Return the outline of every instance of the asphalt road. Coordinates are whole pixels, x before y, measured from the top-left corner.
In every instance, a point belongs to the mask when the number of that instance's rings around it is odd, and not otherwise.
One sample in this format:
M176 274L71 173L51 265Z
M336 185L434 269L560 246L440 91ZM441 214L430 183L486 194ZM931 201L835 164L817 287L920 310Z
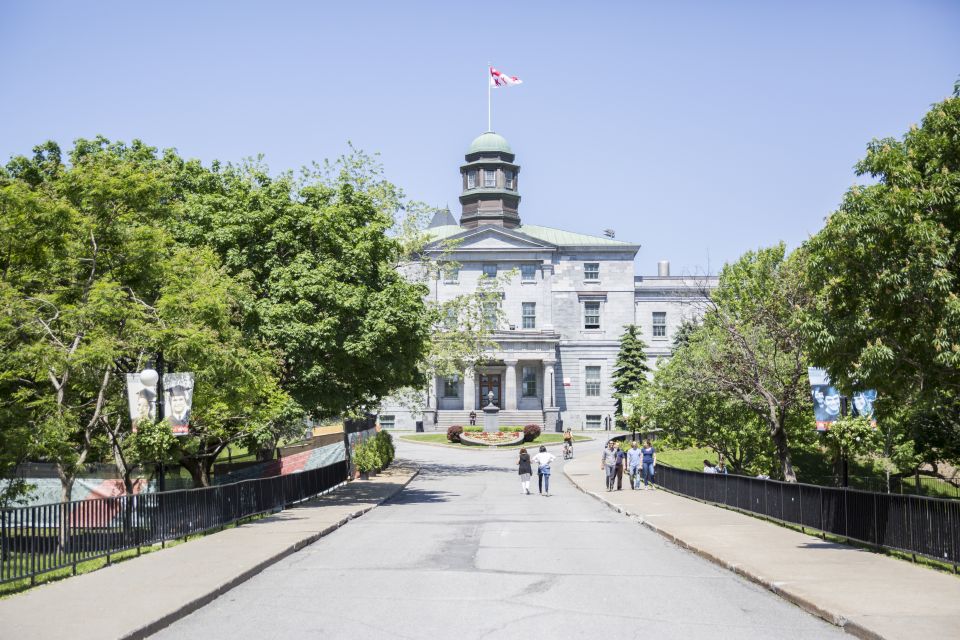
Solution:
M515 464L516 451L472 452L401 443L397 455L421 463L421 475L393 500L277 564L153 637L222 639L265 638L434 638L461 640L480 638L589 638L599 640L618 638L815 638L846 637L843 632L733 574L683 550L580 492L560 473L560 460L555 463L550 497L521 495ZM599 472L599 442L578 445L578 455L597 456Z

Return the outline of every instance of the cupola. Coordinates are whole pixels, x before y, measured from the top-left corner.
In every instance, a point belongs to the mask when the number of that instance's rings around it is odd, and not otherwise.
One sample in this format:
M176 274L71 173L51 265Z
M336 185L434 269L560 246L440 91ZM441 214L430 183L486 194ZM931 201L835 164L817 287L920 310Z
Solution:
M512 228L520 225L518 210L520 199L518 188L519 165L514 163L515 156L505 138L489 130L472 141L465 155L466 163L460 167L463 189L460 198L462 209L460 225L466 228L472 228L484 224L489 224Z

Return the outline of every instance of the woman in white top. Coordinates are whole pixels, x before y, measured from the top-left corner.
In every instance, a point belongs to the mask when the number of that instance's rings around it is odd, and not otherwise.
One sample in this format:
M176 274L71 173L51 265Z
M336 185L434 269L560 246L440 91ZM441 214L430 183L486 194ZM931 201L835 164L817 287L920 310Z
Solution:
M545 446L540 446L539 453L533 459L538 465L538 484L541 495L549 496L550 464L555 458L552 454L548 453Z

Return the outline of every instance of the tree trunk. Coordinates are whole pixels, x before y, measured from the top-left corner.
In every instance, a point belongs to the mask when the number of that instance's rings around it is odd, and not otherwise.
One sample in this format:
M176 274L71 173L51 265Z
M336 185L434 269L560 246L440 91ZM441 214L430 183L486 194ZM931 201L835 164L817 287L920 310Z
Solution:
M189 459L181 459L180 464L187 469L191 476L195 488L201 488L210 486L210 473L209 466L204 463L204 459L191 458Z
M787 437L784 429L781 424L771 425L771 436L775 446L784 480L788 482L797 482L787 441Z

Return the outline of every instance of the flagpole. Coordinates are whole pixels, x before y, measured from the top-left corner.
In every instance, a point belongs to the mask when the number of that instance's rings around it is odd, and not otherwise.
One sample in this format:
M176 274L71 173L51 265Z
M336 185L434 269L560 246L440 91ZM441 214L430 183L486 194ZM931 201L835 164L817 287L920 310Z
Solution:
M492 117L491 100L492 84L490 81L490 69L492 65L488 61L488 68L486 76L486 80L488 91L488 123L487 132L492 131Z

